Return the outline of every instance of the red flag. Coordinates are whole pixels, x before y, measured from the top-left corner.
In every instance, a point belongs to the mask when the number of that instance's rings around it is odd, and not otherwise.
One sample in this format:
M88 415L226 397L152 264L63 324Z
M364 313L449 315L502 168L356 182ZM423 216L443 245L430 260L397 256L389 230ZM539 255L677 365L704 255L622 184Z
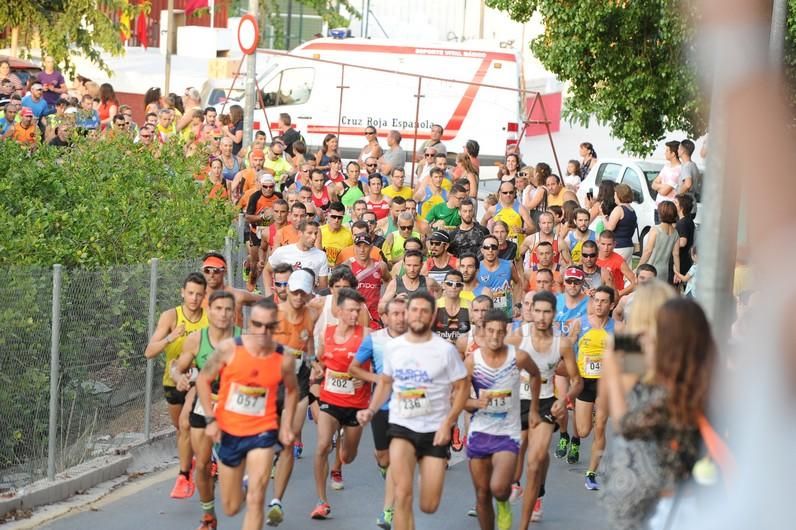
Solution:
M136 25L136 36L141 46L143 46L146 50L147 46L147 29L148 23L147 16L144 12L138 14Z
M209 0L187 0L185 7L185 12L187 17L190 17L196 10L209 7Z

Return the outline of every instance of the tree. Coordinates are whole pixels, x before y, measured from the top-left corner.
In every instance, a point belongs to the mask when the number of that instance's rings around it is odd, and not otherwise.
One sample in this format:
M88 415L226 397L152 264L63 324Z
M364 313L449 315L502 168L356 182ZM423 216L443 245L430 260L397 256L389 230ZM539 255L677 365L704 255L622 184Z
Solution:
M24 54L28 54L29 50L38 40L44 55L52 55L57 64L63 65L64 71L71 72L73 67L69 57L76 52L82 54L106 71L110 72L102 58L102 53L106 52L115 55L121 55L124 51L121 34L124 30L129 34L130 30L114 20L113 15L118 14L126 15L129 20L134 20L137 13L149 11L149 1L136 3L131 0L14 0L0 3L0 27L15 28L19 30L19 38Z

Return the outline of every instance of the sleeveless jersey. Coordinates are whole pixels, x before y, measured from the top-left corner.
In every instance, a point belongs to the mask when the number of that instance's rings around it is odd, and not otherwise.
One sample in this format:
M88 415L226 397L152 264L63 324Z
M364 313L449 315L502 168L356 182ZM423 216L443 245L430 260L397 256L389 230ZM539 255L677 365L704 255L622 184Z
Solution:
M404 294L402 293L410 294L422 290L427 290L427 281L426 277L422 275L418 277L419 284L416 290L409 290L405 285L402 277L396 277L396 284L395 295Z
M357 290L363 295L370 316L371 328L380 330L381 326L378 310L378 305L381 294L382 282L381 262L372 260L369 265L362 266L354 257L347 262L358 281Z
M440 194L434 194L429 186L427 186L425 192L424 198L418 206L419 210L418 211L421 218L425 220L427 215L433 207L437 204L445 202L448 200L448 192L442 188Z
M537 256L534 251L540 242L540 236L538 232L533 235L534 241L532 248L526 255L524 262L525 267L529 268L534 265L538 265L539 261ZM552 242L553 256L552 262L555 266L559 264L560 256L559 241L556 237Z
M371 384L362 384L357 390L354 386L353 378L348 372L348 368L358 349L363 339L364 330L362 326L357 325L347 341L339 345L333 340L338 325L331 325L326 328L324 336L324 351L321 360L325 368L324 380L321 386L319 398L323 402L341 407L363 409L368 406L371 393ZM362 365L363 370L370 371L370 361Z
M539 368L541 376L541 387L539 397L541 399L550 398L554 396L554 377L556 369L561 358L560 349L560 336L553 336L550 348L547 352L538 352L533 345L532 338L531 323L522 324L523 339L519 348L528 353ZM530 387L530 378L528 373L522 370L522 385L520 389L520 397L527 400L531 400Z
M577 364L581 376L585 379L599 379L601 375L601 365L602 357L606 347L607 340L614 332L614 319L608 319L604 328L595 328L591 326L587 313L581 317L581 328L576 341Z
M554 325L558 324L559 333L565 335L569 335L570 327L567 323L586 314L588 303L588 297L584 297L575 307L571 308L567 307L566 302L566 298L564 293L560 293L556 295L556 302L557 312L554 319Z
M340 198L340 201L345 207L346 212L343 221L345 223L350 223L354 203L365 195L360 185L345 187L347 186L346 182L343 182L344 191Z
M468 303L460 297L459 301L460 303L458 312L454 315L449 315L445 307L445 299L441 298L437 300L437 309L434 322L432 326L432 330L446 340L455 344L460 335L466 333L470 330Z
M460 298L466 301L469 305L476 297L481 295L485 289L484 285L479 284L471 291L463 289L460 294Z
M524 239L523 229L523 221L521 216L518 212L518 208L514 207L504 207L499 201L495 208L495 213L493 217L495 221L501 220L507 224L509 228L507 239L516 243L518 247L521 246Z
M221 371L217 406L215 415L221 431L236 436L251 436L277 429L277 392L282 379L282 355L277 350L264 356L253 356L244 345L240 337L235 337L236 348L230 361Z
M330 325L335 325L338 323L338 319L333 315L332 295L328 295L324 297L324 302L323 307L317 318L313 332L315 348L314 352L318 352L324 339L326 327Z
M503 310L511 318L513 311L511 279L512 281L512 262L498 258L498 268L494 271L489 271L483 262L481 262L478 273L478 279L480 284L490 289L493 296L494 308Z
M201 370L209 357L215 349L215 346L211 343L209 335L209 327L205 327L201 331L199 347L196 355L195 356L195 363L197 368ZM241 327L235 326L233 330L233 336L238 338L241 334Z
M175 328L184 323L185 329L183 334L165 347L163 351L165 355L165 368L162 382L164 386L172 387L176 386L176 382L171 378L171 364L179 357L182 352L183 344L188 334L197 331L209 325L207 313L203 307L201 317L197 321L192 322L186 318L183 312L182 306L176 306L176 321Z
M351 232L349 228L343 226L336 232L332 232L327 223L320 228L321 236L321 241L327 256L327 260L330 267L334 267L339 253L345 248L353 245L353 240Z
M273 339L278 343L282 345L285 354L293 355L295 362L295 372L298 373L304 361L304 359L312 333L314 324L308 316L309 310L305 308L299 321L296 323L288 321L286 313L280 309L277 314L278 326L276 330L273 334Z
M371 210L376 216L377 220L381 220L388 216L390 209L390 205L388 200L384 197L381 201L375 202L371 201L370 196L365 199L368 206L368 210Z
M484 433L497 436L509 436L513 439L519 441L521 432L519 387L520 383L520 373L516 363L516 352L514 347L509 345L505 362L499 368L492 368L485 363L481 349L477 349L472 353L473 363L472 385L476 395L480 397L486 394L489 405L485 408L476 410L472 416L470 424L470 431Z
M588 235L586 240L580 241L575 236L575 231L570 231L567 237L567 241L572 259L573 264L581 265L581 260L582 246L585 241L596 241L596 233L592 230L588 230Z
M315 195L315 192L313 191L311 196L313 204L315 205L315 207L325 212L329 208L330 204L330 199L328 190L327 186L323 186L323 188L319 197Z
M448 261L443 267L437 267L433 258L430 258L424 265L428 276L434 280L439 284L443 282L445 277L449 271L456 270L458 263L458 259L451 254Z

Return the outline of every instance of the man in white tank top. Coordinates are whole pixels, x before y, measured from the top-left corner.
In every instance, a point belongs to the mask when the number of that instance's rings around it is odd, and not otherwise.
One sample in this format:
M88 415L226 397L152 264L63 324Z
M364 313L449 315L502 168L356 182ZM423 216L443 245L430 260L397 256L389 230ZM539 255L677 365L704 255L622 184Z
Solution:
M473 413L467 446L467 455L470 460L470 469L476 493L478 520L481 528L494 528L495 520L492 497L497 501L497 529L512 529L512 514L509 502L520 443L520 369L531 374L531 392L534 398L531 412L531 422L535 425L541 422L538 409L540 384L540 371L528 353L505 343L509 318L502 309L491 309L484 317L484 336L483 345L474 351L465 361L477 398L468 399L466 409Z
M543 291L533 295L532 312L533 323L523 324L521 335L513 335L506 344L518 343L520 350L528 352L541 374L541 386L538 398L531 396L531 410L538 410L542 421L536 424L531 422L528 446L526 476L526 487L524 493L520 528L526 528L531 520L540 521L542 517L542 505L541 498L544 493L544 482L549 464L549 448L552 436L557 428L557 417L561 417L566 409L567 398L574 400L582 389L582 381L575 361L570 338L553 334L553 322L556 311L556 297L551 293ZM564 362L570 383L567 395L555 397L554 392L554 376L560 361ZM534 400L538 402L534 408Z

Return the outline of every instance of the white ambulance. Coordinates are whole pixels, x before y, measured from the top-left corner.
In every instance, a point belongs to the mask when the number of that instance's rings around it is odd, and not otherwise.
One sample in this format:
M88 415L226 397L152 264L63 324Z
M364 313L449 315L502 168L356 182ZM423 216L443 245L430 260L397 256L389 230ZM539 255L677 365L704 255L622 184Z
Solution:
M417 148L428 138L433 124L440 124L444 129L442 140L450 152L461 152L468 139L476 139L480 145L480 159L483 165L503 159L507 145L517 141L523 106L520 90L521 56L516 50L501 48L495 43L479 41L422 45L394 40L321 38L307 42L288 53L263 50L257 52L257 77L271 131L276 135L279 113L288 113L308 144L316 150L327 134L338 135L343 159L355 159L366 142L364 131L366 127L376 127L382 148L386 149L386 137L390 130L398 130L402 136L401 147L409 153L414 148L418 85L421 93L417 134ZM265 130L266 122L262 110L255 111L254 128ZM241 102L242 94L238 90L224 106ZM236 88L243 88L243 79L239 77Z

